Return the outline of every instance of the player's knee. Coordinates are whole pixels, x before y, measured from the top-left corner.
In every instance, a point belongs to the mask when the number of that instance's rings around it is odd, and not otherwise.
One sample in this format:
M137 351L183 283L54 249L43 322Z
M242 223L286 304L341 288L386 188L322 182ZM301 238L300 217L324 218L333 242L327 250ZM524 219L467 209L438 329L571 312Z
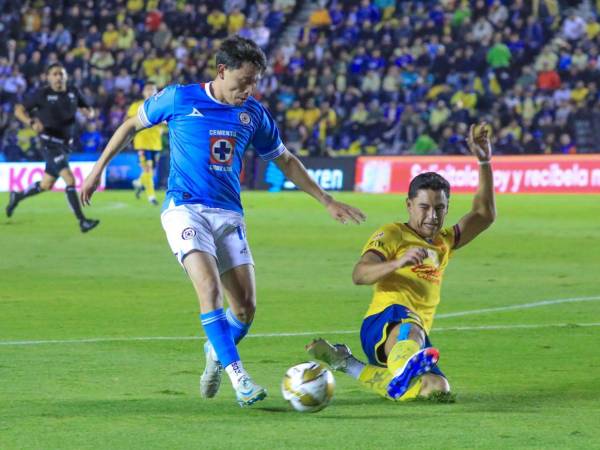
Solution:
M421 382L422 382L421 387L419 394L421 396L426 397L434 393L450 393L450 386L448 380L444 377L439 375L433 374L427 374L422 377Z

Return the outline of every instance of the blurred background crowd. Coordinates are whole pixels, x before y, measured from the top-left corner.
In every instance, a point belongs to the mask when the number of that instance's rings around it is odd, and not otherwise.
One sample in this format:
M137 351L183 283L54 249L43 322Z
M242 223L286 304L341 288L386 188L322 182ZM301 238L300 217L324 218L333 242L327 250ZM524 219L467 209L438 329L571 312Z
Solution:
M266 52L271 65L261 80L256 97L271 109L289 149L301 155L337 156L365 154L465 154L464 135L470 122L484 119L493 124L497 154L597 152L595 133L600 133L600 23L597 16L600 1L519 0L421 1L365 0L180 1L174 0L0 1L0 158L12 161L37 160L39 144L34 130L20 125L13 116L14 105L45 82L45 67L56 61L63 62L73 84L91 101L99 114L93 122L78 116L79 130L75 151L97 153L125 117L131 102L140 99L144 83L150 79L160 87L170 84L203 82L215 78L214 55L221 39L235 33L255 40Z

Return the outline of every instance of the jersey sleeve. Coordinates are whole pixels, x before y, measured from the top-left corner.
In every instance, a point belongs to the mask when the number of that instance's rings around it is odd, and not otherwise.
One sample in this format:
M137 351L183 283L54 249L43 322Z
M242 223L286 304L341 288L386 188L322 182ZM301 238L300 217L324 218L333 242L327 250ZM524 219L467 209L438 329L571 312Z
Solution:
M146 128L151 127L164 121L168 121L174 117L174 106L177 87L178 86L172 85L166 87L155 95L149 98L139 106L137 114L140 121Z
M266 109L261 104L260 106L261 115L259 125L252 139L252 143L258 154L263 160L268 161L275 159L283 153L286 149L280 137L279 131L273 119Z
M77 99L77 103L78 107L83 108L91 108L92 106L90 102L89 101L78 88L75 88L74 91Z
M402 237L401 232L392 225L384 225L373 233L363 248L361 254L363 255L368 252L371 251L379 255L382 259L386 261L394 259L396 255Z
M22 103L24 107L27 111L31 111L35 109L40 107L41 103L41 101L40 100L43 94L41 90L40 91L39 89L29 95L25 96L24 100Z

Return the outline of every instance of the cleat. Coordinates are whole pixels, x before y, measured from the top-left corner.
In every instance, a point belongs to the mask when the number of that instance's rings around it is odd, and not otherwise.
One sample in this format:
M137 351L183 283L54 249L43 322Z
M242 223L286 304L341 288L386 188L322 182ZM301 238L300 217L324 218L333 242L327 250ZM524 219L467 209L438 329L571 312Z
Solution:
M142 184L139 179L137 179L132 182L132 183L134 190L135 197L139 200L142 192L143 192L144 188Z
M241 407L250 406L259 401L263 400L267 395L267 391L262 387L254 383L248 376L244 376L240 381L238 386L236 390L236 395L238 403Z
M433 347L429 347L419 351L412 356L405 364L402 368L397 370L387 388L387 393L392 399L397 399L406 393L414 379L422 375L431 371L439 359L439 350Z
M323 361L329 365L333 370L345 372L347 370L348 360L353 356L348 346L344 344L331 344L324 339L320 338L314 340L309 344L305 348L310 355L319 360Z
M152 205L157 206L158 206L159 203L156 198L153 198L149 199L149 201Z
M6 208L6 215L10 218L22 197L22 193L18 192L11 191L9 195L9 202Z
M204 398L213 398L217 393L220 387L223 368L221 364L218 360L217 356L212 346L208 340L204 345L204 349L206 360L205 368L200 378L200 395Z
M99 220L93 219L82 219L80 222L80 229L82 233L85 233L91 230L97 226L100 222Z

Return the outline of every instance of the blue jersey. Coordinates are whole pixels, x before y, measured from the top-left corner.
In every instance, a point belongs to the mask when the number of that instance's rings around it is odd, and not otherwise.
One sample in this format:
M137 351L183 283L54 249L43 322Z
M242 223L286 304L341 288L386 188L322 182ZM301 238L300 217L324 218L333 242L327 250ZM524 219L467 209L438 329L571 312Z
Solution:
M185 85L171 85L145 101L138 110L138 117L146 128L165 121L168 125L171 154L166 204L172 201L177 205L191 203L243 213L240 197L240 174L244 152L251 143L261 158L268 161L280 156L285 150L276 125L267 110L251 96L243 105L237 106L225 104L216 100L210 91L210 83Z

